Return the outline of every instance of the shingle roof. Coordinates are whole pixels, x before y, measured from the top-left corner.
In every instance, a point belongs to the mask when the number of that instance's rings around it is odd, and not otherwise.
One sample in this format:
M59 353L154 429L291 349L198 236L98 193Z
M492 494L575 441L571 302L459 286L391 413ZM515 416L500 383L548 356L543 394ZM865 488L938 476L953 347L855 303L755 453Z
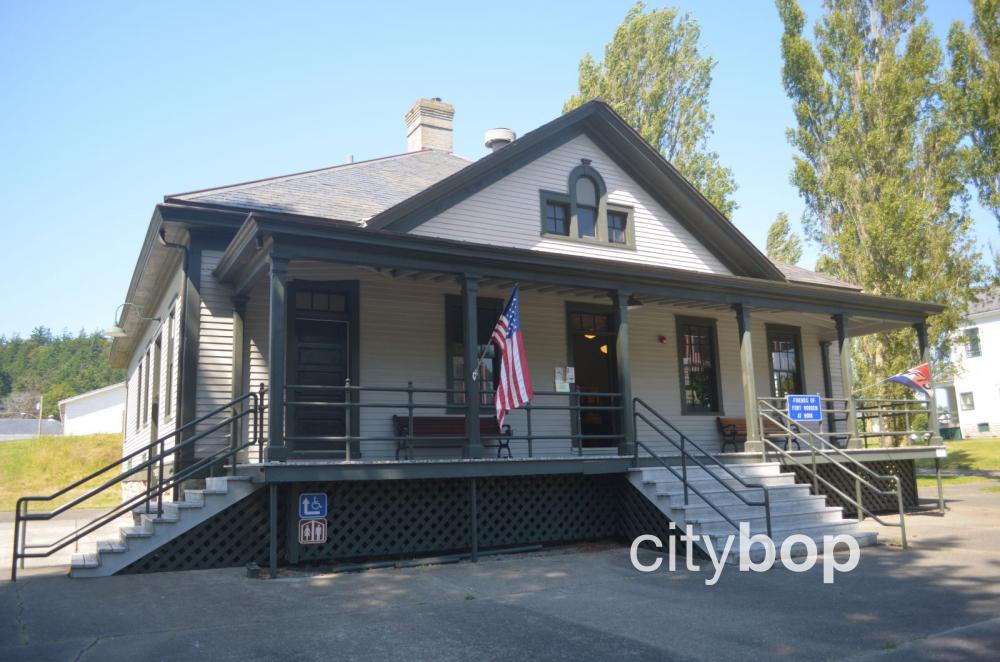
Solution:
M969 306L969 314L975 314L988 312L996 310L1000 310L1000 288L996 288L980 296L978 300Z
M435 150L423 150L312 171L222 187L166 196L165 201L196 203L352 221L367 219L408 198L469 165L470 161L452 154Z
M792 264L786 263L776 260L772 260L774 263L788 280L794 282L840 288L861 291L861 288L831 276L806 269Z

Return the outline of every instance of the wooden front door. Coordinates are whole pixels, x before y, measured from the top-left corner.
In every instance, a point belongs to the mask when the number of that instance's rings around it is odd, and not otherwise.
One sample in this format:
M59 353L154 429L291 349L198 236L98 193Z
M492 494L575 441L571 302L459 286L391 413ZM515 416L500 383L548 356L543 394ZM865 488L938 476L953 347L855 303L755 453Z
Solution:
M289 405L287 426L295 450L328 453L334 457L343 457L345 448L344 438L348 433L349 414L343 405L349 398L342 387L352 373L351 356L352 332L351 307L352 297L346 291L316 283L292 283L292 301L288 342L288 401L308 403Z
M588 405L596 407L616 406L620 403L616 397L595 394L617 392L617 381L616 326L613 313L603 307L588 307L584 308L569 308L569 323L570 359L575 371L576 388L579 392L581 410L579 414L578 429L581 435L595 437L582 440L582 447L616 447L619 440L610 436L605 439L599 435L616 435L620 429L620 417L617 411L604 409L586 409Z

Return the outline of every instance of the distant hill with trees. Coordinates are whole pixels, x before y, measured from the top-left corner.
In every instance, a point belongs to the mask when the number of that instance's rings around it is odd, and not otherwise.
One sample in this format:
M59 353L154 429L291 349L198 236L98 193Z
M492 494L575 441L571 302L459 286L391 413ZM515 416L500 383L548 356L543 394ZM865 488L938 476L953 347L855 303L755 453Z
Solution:
M112 368L109 363L110 341L100 333L81 331L75 336L66 332L56 337L49 328L40 326L33 330L28 338L0 336L0 416L16 416L23 412L35 414L35 404L40 396L44 396L43 416L58 416L57 401L121 381L125 378L125 370Z

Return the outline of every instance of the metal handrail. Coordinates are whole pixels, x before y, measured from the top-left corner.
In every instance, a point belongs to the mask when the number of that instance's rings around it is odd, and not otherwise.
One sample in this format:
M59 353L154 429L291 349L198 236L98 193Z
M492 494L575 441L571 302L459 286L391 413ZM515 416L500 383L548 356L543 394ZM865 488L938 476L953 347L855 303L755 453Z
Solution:
M438 395L465 394L465 389L414 387L412 380L405 387L356 385L346 378L344 385L312 385L286 384L284 390L304 392L300 397L308 398L310 393L343 393L343 402L311 399L285 399L285 408L300 406L345 410L345 434L321 436L286 434L285 438L292 441L333 442L344 443L344 459L351 462L351 444L405 441L409 447L416 440L432 443L451 442L465 438L465 434L443 435L432 437L418 437L413 434L413 419L420 410L446 410L468 406L448 403L417 402L413 397L421 395ZM533 414L542 411L563 411L575 414L586 411L601 411L620 412L624 410L619 392L582 392L575 389L568 391L533 390L534 397L564 397L569 399L569 404L534 404L534 399L521 408L525 413L525 434L506 433L502 431L498 434L480 433L480 439L488 441L502 440L527 442L528 457L534 457L534 441L570 440L572 452L583 456L583 442L590 440L614 440L620 443L626 440L623 432L603 434L583 434L572 431L568 434L534 434ZM403 411L409 422L406 435L380 436L351 435L351 416L359 414L362 409L386 409ZM407 396L405 402L392 402L384 401L362 402L349 396L362 393L398 394ZM584 404L581 400L588 397L618 399L619 404ZM312 450L296 449L296 454L329 454L329 449Z
M642 420L648 426L681 452L682 471L680 475L657 454L639 439L637 431L635 433L635 447L633 465L638 465L640 446L654 459L682 482L684 489L684 504L689 505L689 489L693 492L738 531L740 527L727 515L687 480L687 459L689 458L747 506L765 508L766 529L769 538L772 534L772 523L769 488L765 485L748 483L740 476L685 435L665 418L640 398L636 397L632 399L634 420ZM764 497L762 502L750 501L709 469L695 455L686 450L685 445L692 446L728 474L745 488L761 489ZM671 429L682 440L679 444L647 418L637 407L642 407ZM637 430L637 426L632 427Z
M16 503L11 577L11 581L16 581L18 560L24 568L24 559L47 557L93 532L143 503L148 514L153 498L157 501L156 514L162 515L162 495L182 482L254 445L263 453L262 421L264 408L262 404L265 388L262 384L258 393L249 392L176 429L171 432L74 482L49 495L21 496ZM144 471L147 473L147 485L144 491L126 500L53 542L28 545L27 540L27 522L50 520L131 477ZM227 426L232 426L229 445L164 478L164 458L188 447ZM51 510L42 512L29 512L28 503L51 501L146 452L151 455L140 464L120 472L115 476L81 495ZM167 448L163 447L167 440L227 410L231 408L232 414L209 428ZM249 436L246 442L240 443L235 433L238 421L251 417L254 423L254 434ZM158 467L158 477L154 486L151 472L154 466ZM251 402L237 411L236 406ZM44 549L28 553L27 549ZM158 447L159 451L154 454L153 450Z
M766 419L788 434L800 441L808 444L811 450L811 466L799 460L764 435L760 436L765 449L763 454L766 461L767 447L772 448L797 466L801 467L812 474L814 493L819 494L819 483L821 482L845 501L854 503L859 521L863 519L866 514L882 526L896 526L900 527L902 548L907 549L907 540L905 524L905 510L903 506L901 484L898 476L879 474L811 430L783 423L778 417L790 420L787 413L775 407L764 399L759 399L758 412L762 419ZM846 459L848 463L855 465L878 481L888 481L894 483L895 489L885 490L863 478L860 474L845 466L845 462L835 462L839 468L855 479L856 491L855 497L850 497L829 481L819 475L816 458L816 445L804 439L803 431L811 435L822 444L825 449L820 453L828 458L830 450ZM862 483L874 492L884 496L896 496L898 511L900 519L899 524L884 521L877 515L863 505L861 490ZM770 412L765 411L765 407L770 409Z

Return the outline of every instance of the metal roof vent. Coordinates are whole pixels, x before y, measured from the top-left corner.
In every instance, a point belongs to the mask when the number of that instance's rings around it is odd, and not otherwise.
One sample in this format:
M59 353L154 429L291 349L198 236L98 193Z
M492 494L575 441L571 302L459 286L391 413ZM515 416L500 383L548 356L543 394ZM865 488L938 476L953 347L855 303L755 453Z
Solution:
M495 152L507 145L513 142L516 138L515 132L507 128L495 128L486 131L484 139L485 146Z

